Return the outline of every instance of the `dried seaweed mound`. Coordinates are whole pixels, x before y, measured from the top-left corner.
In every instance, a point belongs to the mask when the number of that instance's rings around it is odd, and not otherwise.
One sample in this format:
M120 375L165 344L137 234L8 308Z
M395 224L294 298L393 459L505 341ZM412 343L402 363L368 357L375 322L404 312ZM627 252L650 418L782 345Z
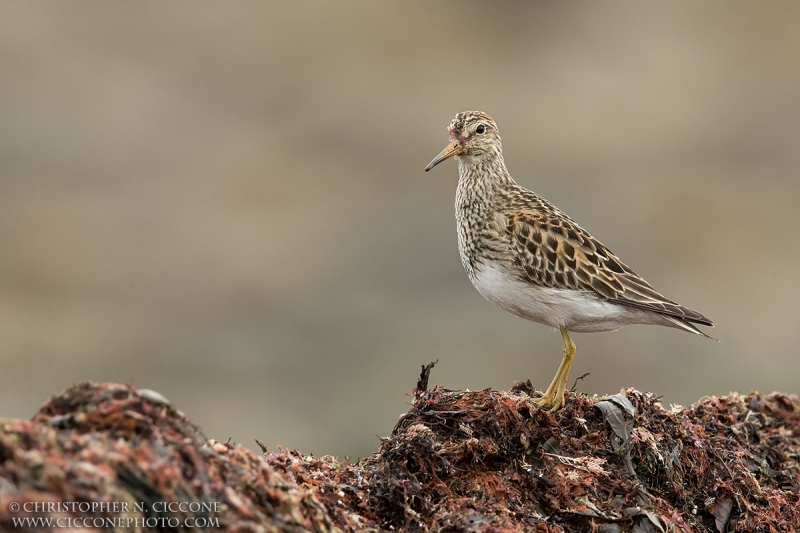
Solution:
M240 531L462 531L643 532L800 531L800 403L796 396L750 394L706 398L690 408L664 409L654 396L629 389L604 399L569 393L567 407L554 414L531 405L531 384L518 384L509 391L450 391L438 387L428 391L423 379L415 390L413 404L375 454L352 465L329 456L315 457L284 450L259 456L238 445L209 441L159 394L122 385L83 383L50 400L31 421L0 420L0 531L20 529L14 519L79 517L150 520L136 523L139 530L181 530L187 518L204 518L207 528ZM68 508L45 512L11 512L10 507L28 502L129 502L127 515L108 508L90 511ZM165 510L158 502L205 502L204 512Z
M489 391L462 392L439 389L417 393L412 409L400 420L391 437L382 442L379 453L359 464L361 498L368 500L368 516L381 523L410 530L475 531L699 531L800 531L800 404L796 397L773 394L763 399L759 394L707 398L692 407L665 410L653 395L630 389L602 400L571 394L566 408L554 414L530 404L531 384L519 384L508 392Z
M241 446L207 440L193 424L158 393L113 383L80 383L49 400L30 421L0 420L0 531L30 530L53 531L84 528L129 531L225 530L230 531L329 531L333 528L327 509L318 503L314 491L275 471L260 457ZM315 471L322 474L332 459L314 462ZM347 513L343 511L341 521L348 522Z

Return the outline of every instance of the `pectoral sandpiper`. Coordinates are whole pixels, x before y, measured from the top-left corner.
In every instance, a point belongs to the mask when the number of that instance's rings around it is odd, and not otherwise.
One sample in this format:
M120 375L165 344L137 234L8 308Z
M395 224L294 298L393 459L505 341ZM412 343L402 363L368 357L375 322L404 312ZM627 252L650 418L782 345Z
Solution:
M450 143L425 167L426 172L447 158L456 157L460 171L455 204L460 255L462 263L472 283L485 298L511 314L559 329L563 337L564 351L562 362L553 380L536 404L556 410L563 406L567 380L575 351L570 332L593 332L612 331L629 324L647 324L669 326L710 338L693 324L714 326L713 322L704 315L665 298L602 244L563 212L539 195L520 186L512 178L505 166L497 124L484 112L463 112L456 115L449 127Z

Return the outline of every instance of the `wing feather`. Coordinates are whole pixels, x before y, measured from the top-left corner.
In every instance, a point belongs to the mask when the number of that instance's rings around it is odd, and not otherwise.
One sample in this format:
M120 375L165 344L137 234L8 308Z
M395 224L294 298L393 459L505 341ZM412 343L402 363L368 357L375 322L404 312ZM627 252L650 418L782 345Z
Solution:
M601 243L567 216L548 204L549 212L521 212L504 215L504 227L513 256L521 277L529 282L548 287L590 291L607 300L660 314L683 329L705 335L689 323L714 326L713 321L698 312L678 304L664 297Z

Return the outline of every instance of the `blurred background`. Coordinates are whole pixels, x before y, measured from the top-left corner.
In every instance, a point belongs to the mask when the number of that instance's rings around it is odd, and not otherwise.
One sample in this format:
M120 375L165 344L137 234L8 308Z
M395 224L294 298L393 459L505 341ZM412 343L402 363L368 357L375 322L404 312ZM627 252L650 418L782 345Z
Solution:
M561 360L561 337L546 327L514 318L483 300L470 284L459 262L453 208L457 171L453 160L426 174L422 169L448 142L446 127L456 111L485 110L498 122L511 175L570 214L666 296L714 318L720 344L667 328L631 326L614 333L574 335L578 350L571 377L591 372L578 390L602 395L629 386L663 395L667 405L735 391L800 393L800 36L800 3L694 2L363 2L2 2L0 21L0 416L27 418L51 395L80 380L117 381L160 391L218 441L231 438L255 449L254 438L311 453L362 456L373 452L407 406L421 364L439 359L430 381L453 389L506 388L529 377L539 389L547 386Z

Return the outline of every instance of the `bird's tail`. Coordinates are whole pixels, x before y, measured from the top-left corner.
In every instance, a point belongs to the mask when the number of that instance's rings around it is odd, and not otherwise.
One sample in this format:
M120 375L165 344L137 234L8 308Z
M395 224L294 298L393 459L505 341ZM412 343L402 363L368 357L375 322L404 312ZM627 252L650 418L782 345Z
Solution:
M706 338L719 342L719 340L708 335L702 331L698 329L695 325L686 320L672 316L666 315L661 315L665 320L669 322L669 325L688 332L700 335Z

